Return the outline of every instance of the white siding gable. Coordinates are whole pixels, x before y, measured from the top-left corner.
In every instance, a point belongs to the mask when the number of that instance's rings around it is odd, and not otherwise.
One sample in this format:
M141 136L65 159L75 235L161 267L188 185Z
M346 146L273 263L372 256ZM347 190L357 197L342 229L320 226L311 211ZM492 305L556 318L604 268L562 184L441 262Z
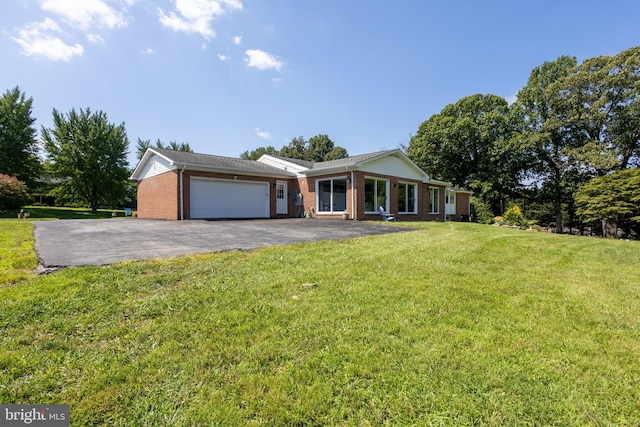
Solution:
M389 175L407 179L423 180L426 176L420 174L418 170L403 159L390 155L363 164L360 170L367 172L385 175Z
M171 165L168 160L164 158L157 155L153 155L147 162L140 174L138 179L140 180L161 174L176 169L176 167Z

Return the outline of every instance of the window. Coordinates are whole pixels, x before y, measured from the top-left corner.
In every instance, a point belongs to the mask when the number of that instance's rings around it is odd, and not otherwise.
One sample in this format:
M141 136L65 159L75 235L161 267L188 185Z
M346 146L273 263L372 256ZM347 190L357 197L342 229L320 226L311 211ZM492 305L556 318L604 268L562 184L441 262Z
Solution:
M398 187L398 213L417 213L416 208L416 202L417 186L416 184L399 182Z
M378 213L378 207L381 205L386 212L388 210L387 201L387 185L388 181L380 179L366 178L365 181L365 212L373 213L374 212Z
M450 191L451 190L446 190L445 193L445 204L450 204L455 205L455 193Z
M337 179L317 180L317 208L318 212L330 213L341 212L345 212L347 205L347 184L346 179L342 178Z
M433 187L429 188L429 213L432 214L438 214L439 212L439 188L436 188Z

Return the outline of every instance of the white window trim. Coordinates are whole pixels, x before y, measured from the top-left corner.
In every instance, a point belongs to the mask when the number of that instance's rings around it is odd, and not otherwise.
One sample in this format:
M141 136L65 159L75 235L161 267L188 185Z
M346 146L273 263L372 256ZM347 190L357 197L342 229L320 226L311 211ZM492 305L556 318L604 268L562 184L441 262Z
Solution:
M315 192L316 196L315 199L316 211L316 215L330 215L341 214L347 212L347 208L343 211L333 211L333 206L331 211L320 211L320 202L318 194L319 194L319 183L323 181L332 181L331 188L331 196L333 200L333 180L343 180L348 181L347 176L340 176L325 178L320 178L315 180ZM349 188L347 184L346 189L348 192Z
M398 184L398 188L402 185L413 186L414 190L414 210L412 211L398 211L398 215L403 214L409 215L418 213L418 186L416 183L412 182L399 181Z
M370 176L365 176L365 183L367 179L371 180L380 181L385 181L385 193L386 195L384 208L385 212L389 212L390 194L390 180L385 178ZM379 214L378 208L379 207L375 206L373 211L365 211L365 214ZM377 182L376 185L376 190L375 194L377 194Z
M438 187L429 187L429 214L438 214L440 213L439 208L440 210L440 197L439 199L440 188ZM437 190L437 209L436 211L432 211L431 207L432 203L431 202L431 198L432 190Z

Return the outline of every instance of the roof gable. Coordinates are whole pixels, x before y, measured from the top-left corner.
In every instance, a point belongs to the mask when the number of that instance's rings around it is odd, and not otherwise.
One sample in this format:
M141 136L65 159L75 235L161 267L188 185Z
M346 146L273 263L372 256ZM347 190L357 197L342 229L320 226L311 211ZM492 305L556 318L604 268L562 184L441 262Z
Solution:
M430 177L414 163L399 149L396 149L353 156L345 158L322 162L312 162L269 155L264 155L257 161L266 163L287 170L295 171L298 175L309 176L314 176L348 170L359 170L366 171L412 179L428 181Z

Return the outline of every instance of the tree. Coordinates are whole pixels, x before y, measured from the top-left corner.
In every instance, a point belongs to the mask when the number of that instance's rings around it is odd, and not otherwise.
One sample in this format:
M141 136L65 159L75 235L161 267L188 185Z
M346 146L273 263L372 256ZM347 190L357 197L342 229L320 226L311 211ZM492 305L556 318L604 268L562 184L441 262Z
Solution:
M157 139L155 146L151 144L150 140L142 140L138 137L136 145L136 151L137 159L141 160L148 148L153 148L170 149L168 150L187 152L193 153L193 151L188 143L183 142L178 144L176 141L171 141L167 144L162 143L160 139Z
M554 109L566 109L566 119L563 125L570 131L574 146L567 152L571 158L594 175L603 175L613 170L626 168L630 165L637 164L640 159L640 47L634 47L611 57L605 56L588 59L578 66L574 67L565 77L554 82L548 89L550 104Z
M32 116L32 98L25 98L25 94L16 86L14 89L6 91L0 99L0 173L15 176L29 186L32 186L38 177L40 170L40 163L37 142L35 137L36 131L34 127L35 120Z
M297 137L294 137L287 146L283 146L279 152L279 155L283 157L302 160L307 160L307 149L306 147L307 141L301 136Z
M346 158L350 157L349 156L347 150L344 148L339 146L335 146L331 151L325 154L323 160L326 161L336 160Z
M445 107L440 113L434 115L420 125L417 133L410 140L406 153L413 161L431 175L452 182L454 185L473 189L475 194L491 204L494 211L501 213L504 209L506 198L515 192L520 183L527 160L518 140L512 139L517 126L518 117L511 114L508 104L503 98L493 95L476 94L462 99Z
M334 151L335 145L333 141L325 134L320 134L310 138L307 143L308 145L305 155L305 159L316 162L320 162L328 160L327 157Z
M74 108L66 116L53 109L53 129L42 128L42 134L46 150L54 176L62 180L61 186L56 190L59 194L73 199L86 201L94 212L100 204L112 205L119 202L126 195L127 181L129 173L126 157L128 143L124 123L117 126L108 122L106 114L101 111L92 114L89 108L76 112Z
M0 209L15 209L24 205L29 201L29 197L26 185L15 177L9 176L4 174L0 174Z
M247 160L258 160L261 156L265 154L274 155L279 155L277 150L272 146L268 146L266 147L260 147L250 152L248 151L243 152L240 156L240 159Z
M574 148L571 130L566 127L568 112L565 104L552 101L554 84L568 76L577 63L576 58L567 56L562 56L554 61L548 61L532 70L526 86L519 91L514 108L524 119L524 127L521 133L522 144L531 148L535 161L530 165L533 172L551 192L556 219L556 232L561 233L563 229L562 222L562 202L567 199L566 188L569 186L566 179L572 166L569 156L568 150Z
M264 154L269 154L289 158L315 162L319 162L339 159L348 157L348 153L346 149L339 146L335 146L333 141L325 134L320 134L311 138L307 141L303 136L293 138L288 145L283 146L280 150L276 150L273 146L264 147L260 147L250 152L246 151L240 155L240 159L251 160L257 160Z
M577 214L586 222L602 221L603 225L603 231L604 237L617 237L617 228L619 224L628 229L634 223L636 227L640 226L640 169L627 169L594 178L580 188L576 193Z

